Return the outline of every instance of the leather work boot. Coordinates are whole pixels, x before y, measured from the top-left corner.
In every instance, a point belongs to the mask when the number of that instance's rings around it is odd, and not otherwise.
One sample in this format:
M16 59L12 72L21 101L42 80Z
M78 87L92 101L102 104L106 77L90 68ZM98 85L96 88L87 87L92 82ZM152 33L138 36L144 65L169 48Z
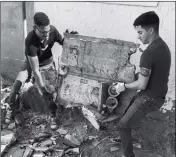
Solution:
M51 117L51 126L50 124L51 129L56 129L57 128L56 119L55 117Z
M11 122L12 116L12 110L9 104L7 103L5 104L6 108L6 112L5 119L5 124L9 124Z
M51 129L56 129L57 127L56 121L56 117L57 105L52 101L49 106L51 118Z
M22 85L22 82L18 80L17 79L14 83L10 93L9 97L7 101L6 110L5 123L8 124L10 123L13 117L14 115L15 117L15 109L17 106L17 102L16 104L19 95L19 91Z

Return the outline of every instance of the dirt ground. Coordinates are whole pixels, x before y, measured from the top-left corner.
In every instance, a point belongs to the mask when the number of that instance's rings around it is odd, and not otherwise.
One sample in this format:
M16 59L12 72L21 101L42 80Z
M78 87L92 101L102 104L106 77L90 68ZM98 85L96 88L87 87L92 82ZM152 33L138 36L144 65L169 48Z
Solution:
M66 128L70 133L74 132L81 141L77 148L79 148L79 153L65 153L62 157L121 157L122 153L122 148L121 143L117 140L119 137L118 129L116 127L118 120L112 121L103 125L98 132L92 125L82 114L81 110L78 108L74 109L65 109L63 113L58 113L57 122L58 126L57 129L62 128ZM160 111L155 112L148 115L133 131L134 141L141 145L141 148L134 148L134 151L137 157L175 157L175 104L171 111L168 110L164 113ZM23 116L25 119L23 127L18 128L13 130L17 133L17 142L9 149L7 151L4 155L4 157L23 157L24 150L26 149L21 147L24 143L28 144L30 140L35 138L36 135L44 131L51 134L53 137L59 135L57 131L50 128L50 119L48 115L44 115L33 111L29 109L23 112ZM49 157L60 156L55 154L49 154L45 153L44 155ZM165 103L170 103L171 100L173 104L176 102L170 99L169 101Z
M141 144L141 148L134 148L137 157L174 157L175 155L175 126L174 112L162 114L162 119L151 118L153 116L147 116L133 132L133 136L135 140L136 140ZM90 124L91 123L79 115L75 117L65 118L60 126L63 127L65 124L71 130L80 123L85 123L88 127L87 136L97 136L99 141L101 141L97 146L93 146L89 141L84 141L79 147L82 152L82 157L86 157L86 155L90 157L119 157L122 153L121 143L112 143L109 139L115 139L119 137L119 135L116 126L117 122L110 122L107 126L107 128L102 130L98 131ZM49 122L46 117L47 116L43 116L36 114L31 111L25 112L26 116L25 124L23 128L18 132L18 139L19 143L27 141L32 138L37 134L43 130L40 126L46 125L45 132L49 132L55 135L55 131L51 130L49 126ZM7 157L11 155L14 157L15 151L20 152L19 145L21 144L16 143L13 147L9 149L7 153L3 156ZM65 154L65 157L80 157L80 154L72 155ZM110 148L114 146L119 150L111 152ZM162 113L157 113L160 114Z

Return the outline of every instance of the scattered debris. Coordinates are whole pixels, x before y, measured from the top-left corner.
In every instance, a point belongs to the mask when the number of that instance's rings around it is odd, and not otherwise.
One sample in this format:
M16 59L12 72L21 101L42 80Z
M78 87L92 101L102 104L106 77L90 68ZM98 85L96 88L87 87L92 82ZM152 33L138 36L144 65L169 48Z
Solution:
M1 130L1 154L3 154L16 140L15 134L11 131L7 130Z
M114 143L121 143L121 141L120 137L116 137L118 138L110 138L110 141Z
M33 151L33 149L29 147L26 147L26 149L23 155L23 157L30 157L32 155Z
M89 136L88 139L90 140L98 138L98 136Z
M43 153L36 153L32 156L35 157L45 157L45 154Z
M51 137L52 136L51 133L46 132L42 132L40 133L34 137L35 138L31 140L31 143L43 141L44 140Z
M82 111L84 116L86 117L84 118L87 118L94 127L98 130L100 129L100 125L98 123L94 113L93 113L85 107L82 107Z
M116 146L112 146L114 147L110 147L110 152L113 152L119 150L120 148Z
M52 130L54 130L58 127L57 126L56 124L52 124L51 127Z
M134 142L133 143L133 147L136 148L141 149L142 148L140 143Z
M81 145L81 142L73 135L68 134L64 137L67 139L72 143L78 146Z
M46 129L46 125L42 124L38 126L37 127L37 128L42 130L43 131Z
M15 122L10 123L7 127L10 131L11 130L15 129L16 125L15 126Z
M40 146L49 146L53 144L52 140L48 139L46 140L41 143L40 142Z
M65 151L63 150L59 150L55 151L52 155L54 156L52 157L63 157L65 153Z
M70 148L72 149L68 149L68 150L64 152L66 153L70 152L74 152L78 154L79 154L80 150L79 152L79 148Z
M60 128L55 131L57 132L61 135L66 135L68 132L69 131L63 128Z
M39 146L41 147L34 147L34 150L37 152L47 152L49 149L49 147L45 147Z
M95 148L100 142L97 140L99 139L94 139L92 140L92 144Z
M1 143L2 145L6 145L10 143L11 143L11 141L15 139L15 136L13 132L11 132L7 134L6 135L1 135ZM2 132L0 133L2 134Z
M59 144L64 145L62 144L73 147L77 147L77 145L73 143L69 140L64 138L58 137L57 136L56 142L57 146Z
M108 136L104 138L99 141L98 139L93 139L92 141L92 145L95 147L101 143L103 141L109 138L109 136Z

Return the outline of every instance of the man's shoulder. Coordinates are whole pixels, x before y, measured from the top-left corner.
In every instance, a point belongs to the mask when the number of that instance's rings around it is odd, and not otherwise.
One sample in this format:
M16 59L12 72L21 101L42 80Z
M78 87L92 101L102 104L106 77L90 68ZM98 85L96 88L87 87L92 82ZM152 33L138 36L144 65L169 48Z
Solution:
M149 46L146 50L149 51L155 51L156 53L156 50L162 50L160 49L166 50L162 48L168 48L167 44L165 42L160 36L155 42L154 40L154 43Z
M54 26L52 25L50 25L51 31L51 32L55 33L59 33L58 29Z
M57 29L54 27L56 26L50 25L50 28L51 32L55 32Z
M156 59L157 59L158 56L162 57L163 55L163 57L167 55L164 54L170 54L170 50L168 46L162 38L157 39L153 44L152 44L147 47L144 51L142 55L145 56L150 56Z
M37 44L38 42L37 36L35 35L34 31L30 31L27 36L25 40L26 47L28 45L34 44Z

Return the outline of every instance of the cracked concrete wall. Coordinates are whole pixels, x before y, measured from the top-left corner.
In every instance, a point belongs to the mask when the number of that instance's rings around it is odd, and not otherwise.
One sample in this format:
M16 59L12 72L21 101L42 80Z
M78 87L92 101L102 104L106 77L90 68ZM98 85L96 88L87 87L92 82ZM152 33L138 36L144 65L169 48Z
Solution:
M70 30L74 30L78 31L81 35L94 36L106 38L110 38L136 42L137 36L132 24L137 16L144 12L153 10L157 12L161 20L160 31L161 37L166 41L171 51L172 55L172 63L170 76L169 81L169 87L168 96L175 100L175 2L158 2L158 6L155 7L147 6L120 5L100 2L34 2L34 12L41 11L47 13L51 20L51 23L56 26L56 27L62 34L67 28ZM131 56L131 63L136 65L138 71L139 60L142 53L138 52ZM61 54L61 48L56 44L53 49L56 57Z

